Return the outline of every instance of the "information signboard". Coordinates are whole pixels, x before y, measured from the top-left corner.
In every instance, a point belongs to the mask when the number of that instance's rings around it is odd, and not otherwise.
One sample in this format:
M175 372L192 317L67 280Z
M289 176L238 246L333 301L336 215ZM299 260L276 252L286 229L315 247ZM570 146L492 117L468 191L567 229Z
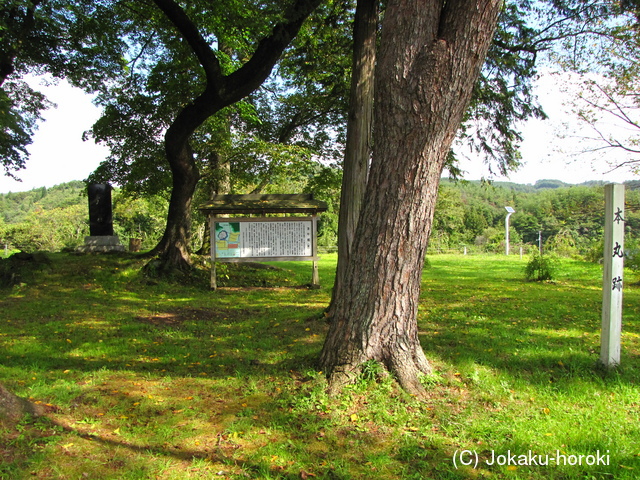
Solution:
M211 236L213 240L213 253L215 261L228 262L259 259L268 260L317 260L315 244L316 232L315 218L307 217L265 217L263 218L251 218L215 219L211 226Z

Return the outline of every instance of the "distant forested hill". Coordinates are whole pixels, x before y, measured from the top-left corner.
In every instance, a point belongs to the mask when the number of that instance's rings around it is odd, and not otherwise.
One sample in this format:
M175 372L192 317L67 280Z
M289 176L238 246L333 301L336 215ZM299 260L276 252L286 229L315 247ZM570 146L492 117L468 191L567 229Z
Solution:
M504 252L506 206L513 207L516 211L510 218L510 242L515 251L521 245L526 251L536 248L541 237L545 249L564 255L598 256L603 234L604 182L589 182L579 185L570 185L557 180L540 180L531 186L507 182L484 183L477 181L452 181L444 179L441 183L430 243L430 252L451 251L488 252ZM56 250L81 244L88 233L88 209L84 182L75 181L48 188L43 187L26 192L0 194L0 243L24 250ZM116 189L113 193L114 229L125 241L129 237L143 238L146 247L151 248L163 231L166 212L166 200L160 197L144 199L128 197ZM626 223L629 248L634 248L640 235L640 181L626 182ZM202 237L203 221L194 224L195 234L194 250ZM327 242L335 241L335 231L322 237ZM333 219L326 219L322 224L335 225ZM337 216L337 211L327 214Z
M504 252L506 206L513 207L516 212L510 217L510 244L516 248L521 245L527 250L537 248L540 237L545 249L563 255L599 255L603 236L604 210L604 182L589 182L578 185L571 185L555 180L541 180L532 185L525 185L503 182L484 184L480 182L453 182L445 180L441 184L430 244L431 251L462 250L465 246L469 250L496 252ZM626 191L626 224L630 245L640 236L640 182L629 182Z
M62 208L62 209L81 204L87 204L85 184L81 181L73 181L49 188L43 187L24 192L0 194L0 218L6 223L14 224L23 222L32 212L39 210L50 210Z
M24 192L0 194L0 244L24 251L34 251L38 250L55 251L65 248L74 248L84 242L84 237L89 234L88 201L85 182L74 181L47 188L43 187ZM112 195L115 233L124 238L131 237L142 238L146 246L152 247L164 224L166 212L166 203L162 198L156 197L149 199L133 198L127 197L115 190Z

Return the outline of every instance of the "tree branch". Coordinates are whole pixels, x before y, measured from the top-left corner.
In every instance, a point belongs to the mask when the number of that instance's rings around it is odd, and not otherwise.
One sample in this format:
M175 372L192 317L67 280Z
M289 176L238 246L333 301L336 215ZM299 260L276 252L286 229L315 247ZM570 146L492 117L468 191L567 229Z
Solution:
M259 87L270 74L273 68L285 49L297 34L304 21L323 0L296 0L295 4L285 12L284 21L274 27L270 36L261 40L250 60L237 70L225 78L224 89L221 93L226 106L243 98Z
M173 24L177 29L193 51L204 70L207 78L207 84L214 87L215 91L219 91L222 85L223 75L219 61L214 51L201 34L183 9L174 0L153 0L158 7Z
M182 109L167 132L167 136L171 136L177 145L183 142L211 115L222 108L237 102L257 89L269 75L282 53L298 32L304 21L322 0L299 0L285 13L285 21L276 25L270 36L263 39L259 44L251 59L235 72L227 76L222 75L221 67L214 51L202 36L195 25L180 6L173 0L153 0L177 29L190 46L206 73L207 85L204 91L189 104Z
M524 52L535 55L540 52L550 49L552 43L560 40L579 37L586 35L591 35L608 37L612 36L607 32L601 31L591 28L594 22L589 16L588 12L596 6L596 3L590 3L572 13L552 22L538 31L529 39L517 44L510 44L499 39L494 39L494 44L502 49L513 53ZM578 28L568 31L564 24L570 24L574 22L579 22L582 17L583 19L586 13L588 19L583 22L582 28Z

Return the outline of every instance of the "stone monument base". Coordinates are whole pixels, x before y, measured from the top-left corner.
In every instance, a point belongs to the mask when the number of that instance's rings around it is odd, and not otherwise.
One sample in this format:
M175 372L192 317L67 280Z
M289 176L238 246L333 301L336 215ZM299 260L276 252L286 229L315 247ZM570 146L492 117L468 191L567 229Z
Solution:
M77 248L77 251L83 253L99 253L122 252L126 251L125 247L120 242L118 236L114 235L112 236L89 236L85 237L85 244Z

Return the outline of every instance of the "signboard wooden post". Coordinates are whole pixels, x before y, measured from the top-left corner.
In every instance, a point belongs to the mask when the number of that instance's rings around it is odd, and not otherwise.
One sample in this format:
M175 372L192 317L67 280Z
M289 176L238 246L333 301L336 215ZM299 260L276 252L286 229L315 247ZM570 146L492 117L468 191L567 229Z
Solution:
M277 260L313 260L315 239L313 234L315 229L315 218L309 217L265 217L261 218L232 218L214 219L211 232L214 245L215 258L219 261L240 261L244 259Z
M602 321L600 362L607 368L616 367L620 362L620 351L622 316L623 279L624 255L624 184L607 184L605 188L605 230Z

